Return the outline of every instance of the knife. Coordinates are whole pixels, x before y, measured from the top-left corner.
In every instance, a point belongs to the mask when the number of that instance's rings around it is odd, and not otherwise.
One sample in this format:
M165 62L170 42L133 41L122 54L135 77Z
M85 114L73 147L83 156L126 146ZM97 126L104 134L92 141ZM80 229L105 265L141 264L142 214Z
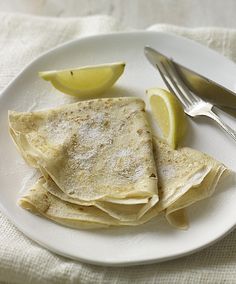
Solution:
M144 48L145 55L149 62L156 68L156 65L160 64L160 62L164 64L169 61L170 61L175 65L182 80L189 89L196 95L200 97L206 101L208 101L215 105L222 107L228 107L226 108L236 109L236 93L235 93L210 79L205 77L194 71L180 64L173 59L148 46ZM168 74L164 74L168 77Z

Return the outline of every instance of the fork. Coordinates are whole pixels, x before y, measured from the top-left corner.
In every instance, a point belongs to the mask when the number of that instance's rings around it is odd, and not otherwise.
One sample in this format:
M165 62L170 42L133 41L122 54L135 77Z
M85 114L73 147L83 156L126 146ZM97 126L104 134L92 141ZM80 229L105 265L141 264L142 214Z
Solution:
M176 95L176 96L182 104L184 109L184 112L191 117L202 116L206 116L210 118L220 125L223 130L226 131L236 142L236 131L229 126L214 112L212 104L203 100L191 92L184 83L174 62L170 60L164 62L160 61L156 66L163 80L168 88L172 93Z

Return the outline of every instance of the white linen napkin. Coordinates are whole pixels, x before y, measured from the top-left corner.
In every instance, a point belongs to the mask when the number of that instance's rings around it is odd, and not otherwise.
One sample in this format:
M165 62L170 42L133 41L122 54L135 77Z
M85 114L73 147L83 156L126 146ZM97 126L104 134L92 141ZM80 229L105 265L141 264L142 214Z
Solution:
M0 283L32 283L36 284L51 283L134 283L236 283L236 230L214 245L202 251L186 257L164 263L136 267L118 268L101 267L93 265L85 264L58 256L41 247L26 237L13 226L0 211ZM28 63L41 53L64 42L84 36L101 33L114 32L122 29L115 20L107 16L97 16L81 18L51 18L37 17L15 14L0 14L0 91L18 74L19 71ZM166 31L182 35L200 42L218 51L236 61L236 31L216 28L201 28L191 29L157 24L149 28L149 30Z

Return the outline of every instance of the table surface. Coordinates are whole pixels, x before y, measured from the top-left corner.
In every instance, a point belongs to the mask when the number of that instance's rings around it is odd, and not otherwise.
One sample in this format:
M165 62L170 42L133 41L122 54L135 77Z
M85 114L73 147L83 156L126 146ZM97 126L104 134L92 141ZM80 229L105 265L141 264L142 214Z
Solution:
M46 16L65 17L73 17L100 14L104 14L114 16L124 27L143 28L147 27L155 23L167 23L177 25L190 27L205 26L214 26L232 28L236 28L236 19L235 15L236 7L236 1L234 0L174 0L99 0L39 0L35 1L29 0L1 0L0 12L15 12Z

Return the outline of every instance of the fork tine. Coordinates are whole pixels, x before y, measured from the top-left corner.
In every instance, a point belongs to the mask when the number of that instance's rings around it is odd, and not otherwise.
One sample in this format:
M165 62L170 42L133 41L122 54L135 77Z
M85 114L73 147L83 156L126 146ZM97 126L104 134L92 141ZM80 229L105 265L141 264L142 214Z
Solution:
M176 74L173 72L172 67L169 63L170 62L166 62L166 65L163 64L166 74L167 72L168 77L172 83L174 85L178 95L182 97L182 99L186 101L186 103L188 106L192 104L192 100L191 99L184 91L179 85L179 83L180 79L175 76Z
M165 77L163 72L158 65L157 63L156 66L162 78L166 85L169 89L170 91L174 92L174 91L169 83Z
M173 89L171 85L168 81L160 67L159 67L157 63L156 66L164 82L170 91L174 94L176 94L175 90ZM186 102L182 100L182 99L183 98L178 96L179 99L184 106L187 105L184 103Z
M189 103L186 99L182 94L181 90L178 87L176 83L172 80L171 81L172 76L167 77L165 76L163 71L161 70L160 66L156 65L159 72L163 80L170 91L177 96L177 97L186 109L188 107ZM169 72L166 69L163 63L161 63L161 66L165 71L169 76Z
M191 92L190 91L185 84L179 72L179 70L174 62L172 60L167 62L170 68L173 73L173 75L181 89L183 94L188 98L191 103L194 102L199 102L199 99Z

